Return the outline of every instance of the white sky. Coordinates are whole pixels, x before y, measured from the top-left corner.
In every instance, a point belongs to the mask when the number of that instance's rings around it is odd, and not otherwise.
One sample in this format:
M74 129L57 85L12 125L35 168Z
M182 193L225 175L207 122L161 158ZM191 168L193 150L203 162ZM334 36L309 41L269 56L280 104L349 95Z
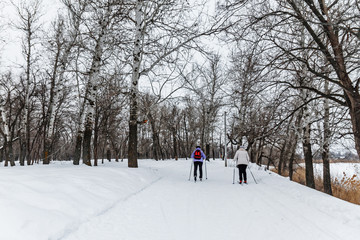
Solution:
M18 16L15 7L11 4L11 0L2 0L0 11L1 20L1 24L4 29L5 30L0 32L0 39L3 39L5 41L0 43L0 70L4 70L9 69L16 67L18 63L24 62L24 59L22 55L21 44L21 39L22 35L20 31L14 27L14 23L18 20ZM61 5L60 0L42 0L42 7L40 12L42 13L40 20L44 25L44 31L48 28L52 20L54 20ZM17 4L21 1L19 0L12 1ZM31 2L33 0L24 0L27 2Z

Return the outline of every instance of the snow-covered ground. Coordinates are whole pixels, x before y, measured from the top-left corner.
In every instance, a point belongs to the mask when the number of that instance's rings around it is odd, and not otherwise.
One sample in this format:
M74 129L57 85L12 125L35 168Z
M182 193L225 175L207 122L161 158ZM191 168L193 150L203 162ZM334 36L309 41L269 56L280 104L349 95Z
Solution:
M75 166L66 162L56 162L47 166L39 165L8 168L0 167L0 240L7 240L139 240L229 240L236 239L257 240L267 239L302 240L306 239L327 240L352 240L360 237L360 207L306 187L252 165L251 170L259 184L256 184L248 170L248 185L232 184L233 167L224 168L224 162L220 160L207 162L207 171L208 179L201 182L188 181L191 162L185 160L167 161L140 160L138 169L129 169L126 162L118 163L113 162L97 167Z
M354 175L356 175L356 179L360 180L360 163L331 163L330 166L330 173L332 177L332 178L340 180L344 177L344 173L345 173L347 178L350 178ZM323 172L323 164L314 164L314 171L315 175L320 176L322 176Z

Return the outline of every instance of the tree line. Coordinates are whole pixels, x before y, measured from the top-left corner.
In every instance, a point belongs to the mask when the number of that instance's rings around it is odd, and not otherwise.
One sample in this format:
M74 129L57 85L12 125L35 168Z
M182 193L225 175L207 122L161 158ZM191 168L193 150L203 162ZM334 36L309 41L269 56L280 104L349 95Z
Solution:
M128 159L128 167L138 167L138 158L167 159L188 157L198 139L210 157L224 157L224 146L229 146L229 159L236 144L246 145L253 162L275 166L280 174L287 170L292 178L295 164L303 156L306 168L306 185L314 188L313 158L321 154L324 165L324 190L331 195L330 172L330 146L348 140L354 143L358 156L360 152L360 103L358 70L359 50L359 1L294 0L254 1L217 1L212 10L206 1L148 0L115 0L85 1L61 0L63 8L47 30L41 22L41 1L20 1L13 6L17 11L17 20L12 25L21 34L24 63L19 64L18 71L11 70L1 73L1 160L13 166L17 160L21 166L40 161L47 165L52 159L72 160L74 164L97 164L98 159ZM210 48L209 39L227 47L228 55ZM227 123L228 131L224 133L223 113L228 112Z

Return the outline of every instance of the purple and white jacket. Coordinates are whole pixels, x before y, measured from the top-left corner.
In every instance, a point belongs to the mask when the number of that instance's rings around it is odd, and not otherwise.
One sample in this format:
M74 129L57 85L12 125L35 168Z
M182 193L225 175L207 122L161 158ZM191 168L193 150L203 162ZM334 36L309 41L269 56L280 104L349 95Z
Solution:
M201 149L200 147L197 147L193 152L191 155L191 159L192 158L194 162L203 162L206 158L206 157L204 153ZM201 159L194 159L194 154L196 150L200 150L201 152Z

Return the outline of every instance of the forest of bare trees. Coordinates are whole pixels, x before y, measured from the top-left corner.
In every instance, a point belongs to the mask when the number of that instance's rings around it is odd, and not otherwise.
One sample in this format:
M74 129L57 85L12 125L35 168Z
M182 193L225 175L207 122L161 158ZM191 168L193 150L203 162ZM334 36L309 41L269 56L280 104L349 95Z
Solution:
M0 159L5 166L28 165L37 163L48 164L53 160L70 160L75 164L98 165L98 161L121 161L128 158L128 167L138 167L138 159L153 159L158 160L188 158L198 140L209 158L223 158L225 145L230 159L239 144L247 146L252 162L275 167L280 175L287 171L291 179L297 163L304 161L306 168L306 185L314 188L313 161L322 158L324 169L324 190L331 195L330 172L331 148L348 144L360 155L360 96L359 92L360 0L339 1L333 0L245 0L241 1L123 0L59 0L61 8L51 20L44 18L43 2L39 0L19 0L0 3L10 5L16 14L11 21L1 16L0 29L9 28L19 36L22 60L10 69L3 55L8 42L7 37L0 32L0 125ZM227 111L227 132L224 134L224 115Z

